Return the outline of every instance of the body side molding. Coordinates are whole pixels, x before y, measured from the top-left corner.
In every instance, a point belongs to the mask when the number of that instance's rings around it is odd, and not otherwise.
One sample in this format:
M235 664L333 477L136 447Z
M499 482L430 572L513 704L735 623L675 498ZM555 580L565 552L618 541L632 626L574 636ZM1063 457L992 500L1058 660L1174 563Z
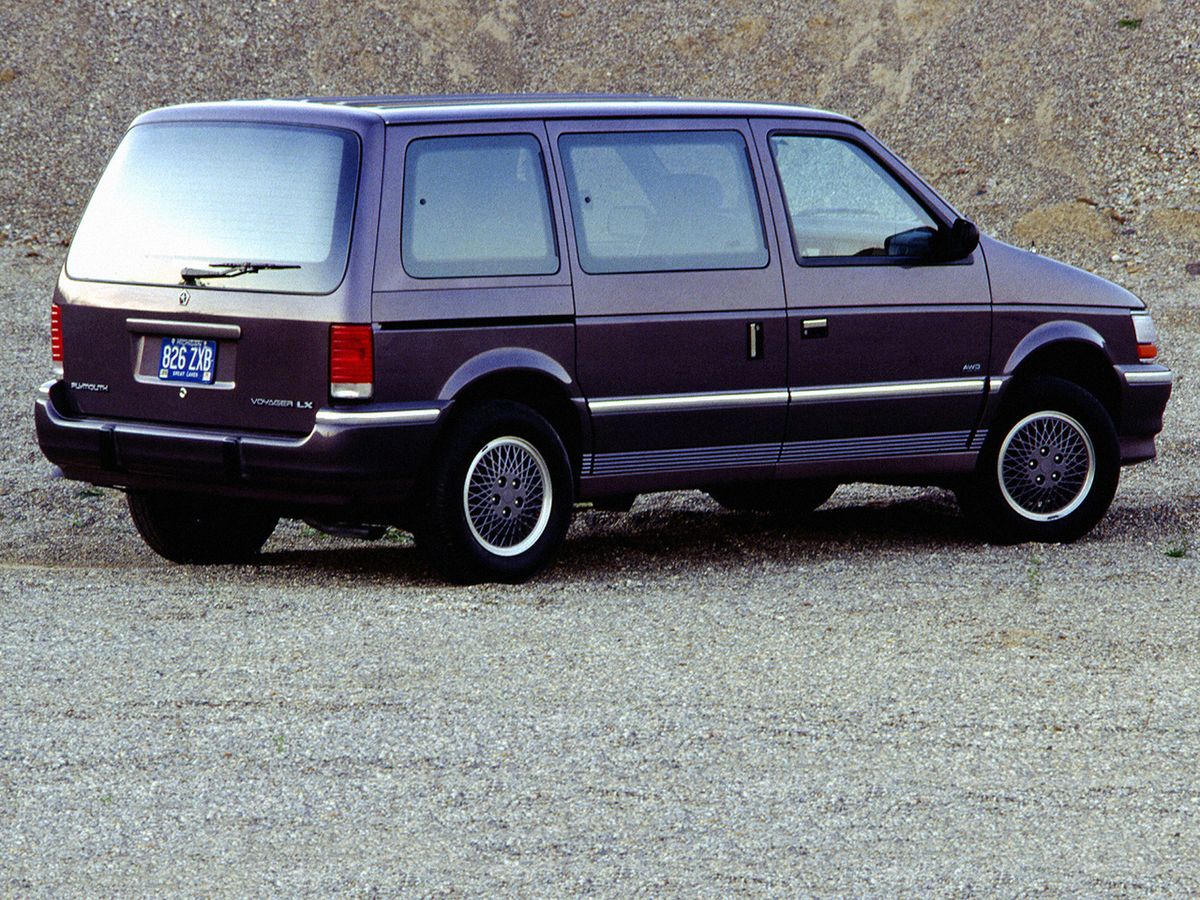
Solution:
M860 399L871 400L892 398L984 394L988 381L985 377L905 381L761 390L598 398L587 401L588 409L595 415L630 412L654 412L675 410L708 409L754 405L770 406L787 403L823 402Z

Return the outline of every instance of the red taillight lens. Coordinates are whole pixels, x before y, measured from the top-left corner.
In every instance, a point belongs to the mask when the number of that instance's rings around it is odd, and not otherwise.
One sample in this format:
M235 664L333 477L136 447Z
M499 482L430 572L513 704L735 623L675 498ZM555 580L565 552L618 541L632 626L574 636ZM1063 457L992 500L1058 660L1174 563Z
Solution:
M1144 361L1150 361L1156 359L1158 355L1156 344L1152 343L1140 343L1137 345L1138 359Z
M61 310L57 304L52 304L50 314L50 337L52 361L56 364L61 366L63 359L63 348L61 318Z
M362 399L371 397L373 388L373 333L370 325L355 325L333 324L330 331L330 396L339 399Z

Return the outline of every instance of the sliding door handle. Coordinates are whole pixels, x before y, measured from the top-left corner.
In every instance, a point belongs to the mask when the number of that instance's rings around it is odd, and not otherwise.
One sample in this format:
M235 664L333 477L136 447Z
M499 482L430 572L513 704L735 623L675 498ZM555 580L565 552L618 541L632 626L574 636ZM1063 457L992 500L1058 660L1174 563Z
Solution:
M763 324L760 322L748 322L748 358L752 360L763 359Z

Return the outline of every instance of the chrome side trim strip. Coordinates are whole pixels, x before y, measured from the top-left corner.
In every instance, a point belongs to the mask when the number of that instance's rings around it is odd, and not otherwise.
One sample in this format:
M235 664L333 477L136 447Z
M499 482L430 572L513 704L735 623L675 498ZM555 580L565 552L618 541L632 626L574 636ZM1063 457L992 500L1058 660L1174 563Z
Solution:
M787 404L789 394L786 389L717 393L662 395L641 397L605 398L588 401L589 410L594 414L600 414L638 411L663 411L746 406Z
M343 410L321 409L317 411L315 418L318 424L361 425L412 424L435 422L443 411L436 408L414 408L416 409L351 411Z
M944 380L895 382L840 386L715 393L707 393L604 398L588 401L589 410L594 414L640 411L664 411L695 408L715 408L760 405L776 405L792 401L797 403L846 399L877 399L911 396L940 396L983 393L987 385L986 378L964 378Z
M913 381L830 387L800 388L789 388L791 401L798 403L850 399L876 399L911 396L940 396L982 393L986 386L986 378L962 378L936 381Z
M1010 379L1011 376L991 376L989 379L989 392L994 394L1000 392Z
M1123 371L1126 382L1131 385L1158 384L1173 384L1173 371L1164 369L1144 371L1125 369Z

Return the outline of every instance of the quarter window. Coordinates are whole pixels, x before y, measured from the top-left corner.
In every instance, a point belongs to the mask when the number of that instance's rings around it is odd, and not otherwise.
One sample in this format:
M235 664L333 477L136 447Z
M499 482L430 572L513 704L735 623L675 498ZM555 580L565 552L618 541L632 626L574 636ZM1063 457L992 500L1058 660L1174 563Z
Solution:
M928 254L937 224L912 195L861 148L846 140L818 136L778 135L771 138L770 145L784 193L797 258L844 257L913 257Z
M401 229L402 259L407 274L417 278L538 275L558 272L559 259L552 221L543 154L539 142L531 135L516 134L416 139L409 144L405 158L403 213Z
M767 265L768 257L761 216L744 137L732 131L567 134L560 141L580 263L587 273L605 273L711 269L756 268Z

